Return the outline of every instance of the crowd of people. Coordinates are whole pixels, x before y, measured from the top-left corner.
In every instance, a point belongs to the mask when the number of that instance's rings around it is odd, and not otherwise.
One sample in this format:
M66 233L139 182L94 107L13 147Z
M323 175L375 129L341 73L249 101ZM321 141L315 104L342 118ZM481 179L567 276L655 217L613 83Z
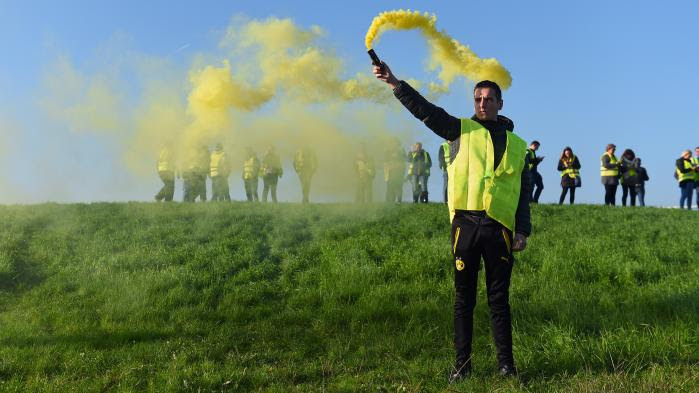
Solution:
M231 201L228 179L231 173L232 162L219 142L211 152L206 145L190 151L181 170L177 170L172 150L166 147L160 153L157 163L158 173L164 185L155 196L156 201L173 201L176 179L183 179L184 202L207 201L207 178L211 179L212 201ZM403 184L408 181L412 186L412 202L417 203L429 203L428 183L432 162L431 155L417 141L407 153L396 138L386 151L383 165L386 190L385 201L399 203L403 201ZM648 172L632 149L626 149L617 159L615 144L609 144L600 159L602 184L604 188L604 205L615 205L618 186L622 188L621 202L623 206L645 206L645 182L649 180ZM277 183L284 173L281 160L274 147L270 145L260 161L252 148L246 147L242 175L247 201L267 201L269 195L272 202L277 202ZM681 189L680 207L691 209L693 195L696 188L696 203L699 210L699 146L694 157L690 150L685 150L676 162L675 176ZM571 147L566 146L561 153L557 167L560 174L561 193L558 202L560 206L568 196L570 204L574 204L576 189L582 187L581 163ZM356 176L356 190L355 201L359 203L373 202L373 186L376 172L373 160L363 145L356 156L354 168ZM312 179L318 168L318 160L314 151L307 146L297 150L293 159L293 167L299 178L302 193L301 201L308 204ZM544 186L539 166L545 157L536 155L541 143L533 140L527 149L526 156L529 178L530 203L538 203ZM442 196L444 203L448 202L448 168L452 161L455 142L446 141L441 144L437 153L443 180ZM259 178L263 182L262 197L258 196Z

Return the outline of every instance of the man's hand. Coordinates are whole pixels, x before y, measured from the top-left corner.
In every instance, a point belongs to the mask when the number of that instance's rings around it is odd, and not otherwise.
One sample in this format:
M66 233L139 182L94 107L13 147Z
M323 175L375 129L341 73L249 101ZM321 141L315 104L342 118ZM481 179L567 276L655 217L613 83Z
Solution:
M382 61L382 66L373 66L373 72L376 78L390 85L394 90L398 86L399 80L395 77L386 63Z
M522 251L526 248L527 242L527 236L524 236L526 235L520 233L516 233L514 239L514 244L512 248L513 253L514 252L518 252Z

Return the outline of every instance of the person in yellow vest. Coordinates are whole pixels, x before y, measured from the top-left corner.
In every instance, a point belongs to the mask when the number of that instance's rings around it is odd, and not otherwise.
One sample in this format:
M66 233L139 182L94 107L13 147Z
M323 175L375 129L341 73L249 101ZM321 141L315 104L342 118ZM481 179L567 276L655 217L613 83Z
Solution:
M615 205L615 197L619 182L619 169L620 163L614 154L616 149L615 144L607 144L606 151L601 157L601 181L605 189L605 205Z
M160 151L156 166L159 176L164 185L155 196L155 200L158 202L163 201L169 202L173 200L175 185L175 169L174 158L172 150L170 147L165 147Z
M355 170L357 177L357 189L355 201L358 203L371 203L373 200L373 182L375 175L374 163L369 157L365 148L362 148L357 155L355 163Z
M260 170L260 163L255 153L251 147L247 147L245 159L243 165L243 173L242 178L243 178L247 201L252 202L256 202L259 200L258 193L258 181Z
M559 205L562 205L568 192L570 192L570 205L574 204L575 194L576 187L580 187L580 172L581 166L578 158L574 155L572 150L570 147L566 147L563 151L558 164L558 169L561 173L561 182L562 192L559 199Z
M209 175L210 153L209 148L205 145L201 145L198 150L195 174L195 186L194 199L199 197L201 202L205 202L207 199L207 178Z
M680 208L684 207L686 201L686 208L691 210L692 202L692 196L695 186L695 177L699 168L692 164L692 155L690 150L683 151L681 157L676 162L676 175L681 191L680 204Z
M541 194L544 188L542 175L538 171L538 166L544 158L543 156L537 157L536 152L540 146L540 142L534 139L530 144L527 150L528 160L528 166L530 178L530 188L532 193L531 195L530 202L534 203L538 203Z
M210 176L212 180L212 201L231 201L228 180L230 173L230 163L221 143L217 143L215 148L210 157Z
M699 170L698 170L696 171L695 172L695 193L696 197L697 209L699 209ZM695 154L696 156L691 159L691 163L695 168L699 168L699 146L695 148Z
M527 165L526 142L512 132L514 125L511 120L498 114L503 105L500 87L492 81L479 81L473 90L475 116L468 118L457 118L429 102L407 83L396 78L386 63L373 67L374 76L392 86L394 96L417 118L440 137L452 141L452 163L448 167L448 202L451 221L451 248L454 258L455 302L454 307L454 343L457 359L449 378L451 382L464 378L471 373L471 348L473 332L473 315L477 293L476 286L481 257L484 261L488 301L490 307L491 323L497 355L498 371L501 376L512 376L516 374L512 346L512 327L509 300L510 279L514 262L513 252L524 250L531 231L529 203L529 177Z
M431 157L427 151L422 148L422 143L418 142L413 145L413 149L408 156L408 164L409 162L408 175L412 181L413 189L413 202L416 203L420 202L423 203L428 203L428 189L427 185L430 174L430 169L432 165Z
M206 179L209 169L209 155L207 146L201 146L197 147L190 147L187 151L182 170L181 175L183 179L183 185L184 191L183 200L186 202L195 202L198 196L202 202L206 201ZM204 150L206 150L206 160L204 163ZM205 168L205 174L202 168Z
M386 153L386 159L384 163L384 179L386 183L386 202L393 203L402 203L403 187L405 177L407 156L405 150L401 147L399 139L395 139L391 143Z
M263 178L263 188L262 201L267 203L267 197L270 192L273 203L277 203L277 187L278 179L282 176L283 172L279 156L277 154L274 146L270 146L267 151L262 160L260 172Z
M439 164L440 169L442 169L443 173L443 194L444 202L448 204L448 195L447 191L448 187L448 177L447 168L451 161L451 141L445 140L445 142L441 144L438 152Z
M637 189L636 187L640 180L638 168L640 164L639 164L634 152L630 149L626 149L621 156L619 169L620 175L620 180L622 188L622 206L626 206L628 197L630 194L630 206L636 206Z
M306 146L296 152L293 163L294 168L300 179L302 190L302 203L308 203L311 183L312 178L317 169L318 164L317 161L317 156L313 150Z

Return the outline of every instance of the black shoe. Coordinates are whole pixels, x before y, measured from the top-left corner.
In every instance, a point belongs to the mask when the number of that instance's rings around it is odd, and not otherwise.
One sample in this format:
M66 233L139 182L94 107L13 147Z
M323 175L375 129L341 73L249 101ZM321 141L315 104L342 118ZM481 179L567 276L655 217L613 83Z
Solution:
M470 363L457 363L453 368L449 376L449 383L455 383L466 378L470 376L472 372L472 367Z
M517 371L514 365L502 365L504 366L500 366L498 370L498 374L502 377L513 377L517 375Z

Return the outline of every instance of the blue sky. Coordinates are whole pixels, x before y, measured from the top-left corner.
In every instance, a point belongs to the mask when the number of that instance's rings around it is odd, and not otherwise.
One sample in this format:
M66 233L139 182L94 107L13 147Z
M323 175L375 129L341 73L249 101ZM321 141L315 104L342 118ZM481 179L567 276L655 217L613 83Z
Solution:
M697 68L699 62L697 17L699 6L690 1L584 2L366 1L350 2L285 1L247 2L84 1L44 2L0 1L0 112L1 142L0 202L76 201L109 200L118 191L116 199L150 200L158 181L154 174L153 183L132 180L127 171L118 166L108 139L45 129L37 102L48 65L65 55L84 72L100 65L99 53L106 46L164 58L186 70L196 53L215 50L219 38L235 14L259 20L271 16L293 19L300 26L320 25L327 33L326 41L346 63L349 72L370 72L362 38L373 17L381 11L405 7L437 14L439 27L483 57L496 57L513 75L513 86L504 94L505 106L502 113L515 121L517 133L526 140L539 139L542 143L540 154L546 156L541 168L546 186L542 199L547 202L557 201L561 189L555 165L563 147L571 146L582 162L583 187L578 194L578 202L599 203L603 198L599 177L599 159L607 142L615 143L621 151L629 146L642 158L652 180L647 184L647 203L664 206L677 205L679 190L671 173L681 150L699 145L699 121L695 115L699 104ZM413 32L388 32L375 47L398 76L429 77L424 68L427 54L425 42ZM456 82L448 95L435 102L457 117L471 116L470 83ZM80 188L56 193L46 191L68 180L59 178L40 186L36 182L48 182L36 174L46 166L69 175ZM413 132L418 132L435 159L439 139L415 120ZM433 176L430 183L431 195L438 195L442 176ZM412 122L406 112L397 114ZM50 151L49 164L44 156Z

